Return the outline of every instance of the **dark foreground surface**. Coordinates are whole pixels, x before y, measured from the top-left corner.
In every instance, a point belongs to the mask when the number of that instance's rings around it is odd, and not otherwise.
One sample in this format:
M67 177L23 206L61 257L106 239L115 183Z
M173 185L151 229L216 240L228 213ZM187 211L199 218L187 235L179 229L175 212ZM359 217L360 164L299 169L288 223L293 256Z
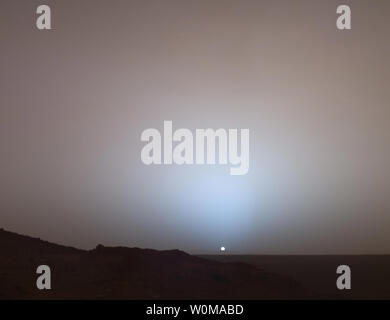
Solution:
M225 255L201 257L190 255L178 250L162 251L134 248L97 246L94 250L86 251L54 244L38 239L12 233L0 229L0 299L158 299L220 299L252 300L263 299L322 299L361 298L378 299L390 297L389 280L390 260L388 256L226 256ZM347 293L336 290L336 267L340 264L348 264L352 269L352 290ZM36 286L37 275L36 270L39 265L47 265L51 268L52 290L38 290Z
M318 294L307 289L291 278L262 270L250 264L238 263L224 263L189 255L179 250L159 251L148 249L97 246L94 250L87 251L61 246L33 238L1 230L0 235L0 299L284 299L321 298ZM52 290L38 290L36 286L37 270L38 265L47 265L51 268Z
M335 293L339 294L345 299L390 299L390 255L281 255L208 255L203 257L217 261L224 262L240 262L250 264L266 271L270 271L293 278L307 288L325 296L329 296ZM340 265L348 265L351 269L351 290L347 290L339 291L336 287L336 280L339 275L336 274L336 268Z

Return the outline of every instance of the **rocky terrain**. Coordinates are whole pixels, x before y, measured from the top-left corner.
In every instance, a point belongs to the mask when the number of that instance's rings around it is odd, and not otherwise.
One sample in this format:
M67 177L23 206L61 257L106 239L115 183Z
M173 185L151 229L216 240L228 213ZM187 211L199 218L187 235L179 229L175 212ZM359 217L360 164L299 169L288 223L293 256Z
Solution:
M54 244L42 240L0 230L0 299L284 299L317 298L314 294L304 288L293 279L264 271L252 265L243 263L225 263L190 255L178 250L161 251L146 249L119 247L105 247L101 245L90 251L86 251ZM52 290L38 290L36 286L36 268L40 265L47 265L51 268Z

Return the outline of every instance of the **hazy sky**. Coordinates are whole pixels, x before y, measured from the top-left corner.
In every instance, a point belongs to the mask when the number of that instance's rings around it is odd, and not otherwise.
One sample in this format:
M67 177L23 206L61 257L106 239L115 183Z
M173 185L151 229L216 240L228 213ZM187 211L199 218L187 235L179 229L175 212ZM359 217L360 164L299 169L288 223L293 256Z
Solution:
M81 248L93 248L97 243L165 249L177 248L193 253L216 253L222 244L232 253L390 253L390 1L229 0L49 1L1 0L0 5L0 227L10 230ZM250 170L245 176L229 176L229 166L146 166L141 161L141 132L148 127L162 129L164 120L172 120L174 128L250 128ZM35 27L36 7L41 4L51 5L53 31L40 31ZM352 11L352 30L342 31L336 29L336 9L339 4L350 4Z

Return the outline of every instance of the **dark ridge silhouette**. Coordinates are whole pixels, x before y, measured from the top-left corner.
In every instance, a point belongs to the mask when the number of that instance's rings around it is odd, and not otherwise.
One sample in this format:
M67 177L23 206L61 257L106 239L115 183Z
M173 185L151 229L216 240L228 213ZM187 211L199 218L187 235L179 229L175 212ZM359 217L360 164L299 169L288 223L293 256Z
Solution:
M54 244L38 239L0 230L0 299L284 299L321 298L303 287L295 280L267 272L245 263L225 263L194 256L178 250L159 251L150 249L98 246L90 251L81 250ZM36 285L36 267L44 264L50 266L52 274L52 290L37 290Z

